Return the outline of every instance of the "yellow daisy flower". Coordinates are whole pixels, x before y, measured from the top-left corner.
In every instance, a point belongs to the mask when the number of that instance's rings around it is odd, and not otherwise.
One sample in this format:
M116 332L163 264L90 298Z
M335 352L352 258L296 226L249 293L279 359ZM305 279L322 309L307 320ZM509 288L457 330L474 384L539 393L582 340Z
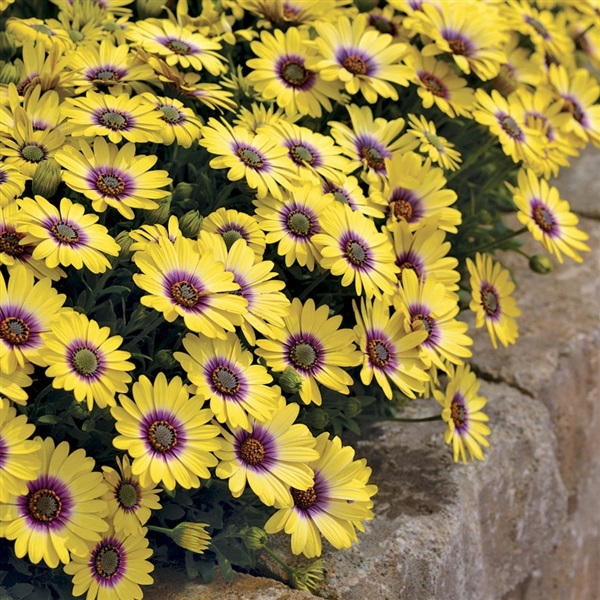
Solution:
M19 367L11 373L2 372L0 379L0 403L4 402L3 398L6 398L16 404L23 406L27 405L28 395L26 388L32 385L33 381L30 376L34 371L33 364L27 363L23 367Z
M107 511L107 503L100 498L107 491L101 473L93 471L95 460L85 455L84 449L78 449L71 453L68 442L64 441L56 446L52 438L35 437L34 441L40 446L35 455L42 467L35 478L28 482L26 492L10 499L8 503L2 505L0 513L0 526L4 536L9 540L15 540L14 553L19 558L28 557L30 562L37 564L42 560L51 568L56 568L61 563L68 563L72 557L85 555L89 544L100 540L101 533L107 531L108 525L104 519Z
M301 114L287 115L283 108L278 108L276 104L266 105L253 102L250 107L240 106L237 114L233 121L234 124L245 128L249 130L253 133L257 133L259 128L265 125L275 125L282 120L289 122L294 123L301 118Z
M144 95L131 97L127 93L116 96L89 91L84 98L67 98L62 108L62 112L68 119L64 129L73 137L80 137L107 136L112 143L119 143L123 139L134 143L155 142L162 142L161 132L164 126L154 106Z
M214 340L205 336L188 334L182 341L187 353L177 352L173 354L186 372L190 381L196 386L195 393L201 401L210 400L210 409L220 423L226 423L232 429L239 427L250 431L249 415L262 422L270 419L278 407L281 396L279 388L270 386L273 381L264 366L253 364L253 356L251 352L242 349L240 342L235 333L229 333L225 340Z
M308 182L303 187L298 187L285 194L281 200L268 197L253 202L256 207L255 214L259 227L267 233L265 241L269 244L278 243L277 252L280 256L285 256L285 263L288 268L295 262L311 271L320 257L319 252L313 241L314 236L321 231L321 217L326 208L334 202L331 195L322 193L320 186Z
M145 249L148 243L156 244L162 237L166 237L172 242L182 235L179 226L178 220L175 215L171 215L168 220L167 227L160 224L152 225L143 225L139 228L128 232L129 237L134 241L128 249L132 252Z
M446 138L437 135L436 127L433 121L429 121L422 115L417 116L409 113L408 118L411 126L406 132L417 141L420 145L418 149L419 153L425 154L435 163L439 163L444 169L454 171L458 169L459 165L462 161L460 153L454 149L454 144L450 143Z
M118 471L108 466L102 466L104 481L109 488L103 498L108 503L108 519L113 525L115 532L127 535L143 535L144 531L143 527L151 516L153 510L160 510L159 495L161 490L153 485L145 486L141 485L138 477L132 474L129 458L126 454L122 459L117 456L116 460Z
M339 329L343 319L339 314L329 318L329 306L323 305L316 308L313 299L308 299L304 304L297 298L293 298L290 316L284 319L284 327L277 329L273 328L273 338L258 340L256 354L262 357L273 371L282 372L289 367L295 368L302 380L302 386L299 393L304 404L314 403L320 406L322 399L319 384L343 394L349 394L349 387L354 381L347 371L348 367L357 366L360 361L360 357L354 346L354 335L351 329Z
M25 188L25 184L29 177L21 173L17 166L9 164L2 164L0 167L0 208L6 207L8 205L17 197L21 196Z
M154 200L167 197L169 192L159 189L166 186L172 182L165 170L149 170L158 160L157 156L135 156L135 145L129 142L119 149L116 145L107 143L103 137L95 137L92 148L84 139L79 142L81 152L71 146L66 146L56 155L56 160L65 170L62 174L64 182L72 189L83 194L92 201L92 208L98 212L104 212L108 206L114 208L126 219L134 219L133 208L154 209L159 206Z
M532 170L521 170L518 174L518 188L512 188L514 201L519 211L517 215L520 222L528 228L535 240L540 242L547 251L556 255L558 261L562 263L562 252L577 262L583 262L577 251L589 251L590 249L584 242L590 238L587 234L577 228L578 217L570 211L569 203L561 198L557 188L549 185L546 180L537 178Z
M442 418L447 424L447 428L445 432L445 440L447 444L452 443L454 461L457 462L460 458L465 464L467 461L467 451L470 459L485 460L480 446L488 447L489 443L486 438L490 433L489 427L485 423L490 419L481 411L487 402L485 398L478 395L480 384L468 365L460 365L454 373L450 372L450 379L445 392L434 391L435 398L443 405Z
M43 334L48 331L60 312L66 298L65 294L58 294L53 287L50 279L44 278L34 284L34 278L32 272L22 265L17 265L12 271L6 284L4 275L0 272L0 369L2 373L10 374L30 361L36 364L43 364L43 359L39 353L44 349Z
M36 479L41 467L41 462L39 452L41 445L39 441L28 440L35 433L35 426L27 421L26 415L21 414L17 416L17 411L4 399L0 398L0 479L2 483L0 487L0 503L8 503L12 497L28 494L27 482Z
M332 111L331 100L340 101L339 85L334 82L322 80L318 72L307 69L305 65L308 58L316 54L308 43L310 37L307 31L292 27L284 33L280 30L275 30L273 34L266 31L261 31L261 41L255 41L251 43L252 50L257 57L247 61L247 66L252 70L248 76L248 80L264 100L276 100L278 106L286 110L286 114L292 115L297 113L321 118L322 108Z
M195 113L189 108L185 107L183 103L175 98L158 97L148 93L146 97L154 102L157 110L160 114L163 122L162 135L164 145L171 145L176 141L178 145L189 149L199 138L202 125Z
M339 436L329 440L329 434L325 432L318 436L316 449L320 457L307 465L314 470L314 485L306 490L301 490L292 488L291 492L294 503L293 507L275 506L280 509L265 523L265 531L271 535L283 530L291 536L291 548L293 554L303 554L308 558L320 556L322 551L321 535L336 549L349 548L353 542L357 543L356 529L363 531L362 522L374 519L372 497L377 491L376 485L366 485L372 470L366 466L365 461L354 460L354 449L349 446L343 446Z
M216 261L212 252L206 251L200 254L196 243L180 236L173 242L163 237L155 244L148 244L144 250L136 252L133 258L141 273L132 275L137 286L148 293L140 299L140 303L163 313L165 320L172 323L179 315L191 331L201 332L212 338L226 339L225 331L234 331L234 325L241 325L241 314L246 310L247 300L236 294L240 287L233 279L233 274L225 271L223 263Z
M12 17L6 21L6 32L17 41L19 45L23 45L28 42L35 43L44 47L46 51L50 51L54 45L59 48L62 52L73 47L73 43L69 36L68 32L61 27L50 27L42 20L34 17L27 19Z
M314 25L318 35L313 43L321 56L307 59L307 68L317 71L324 81L341 81L347 93L353 95L360 91L367 102L371 104L375 103L379 97L398 100L398 93L393 84L407 86L410 72L406 66L397 63L406 54L407 48L406 44L394 42L391 35L368 29L368 15L360 14L351 20L346 16L340 17L336 23L318 22Z
M334 276L342 275L341 285L347 287L354 281L356 292L359 296L364 292L368 298L375 296L380 298L382 294L394 294L395 284L399 270L394 261L395 257L392 246L386 235L378 231L373 221L369 218L345 205L334 203L324 213L321 219L322 233L316 234L313 239L322 257L319 261L320 267L330 270Z
M430 158L424 159L415 153L410 152L403 154L394 154L391 160L386 161L387 169L390 174L382 189L372 186L369 193L375 200L387 204L389 208L387 224L390 226L397 222L407 222L412 232L418 229L424 221L435 220L438 228L451 233L456 233L462 221L462 215L460 211L450 206L457 201L457 194L453 190L445 189L446 179L441 168L432 167Z
M10 136L15 127L14 113L21 107L25 110L26 115L35 131L40 130L53 130L60 126L64 120L59 110L60 100L59 94L54 90L42 91L42 87L38 84L29 86L21 98L14 83L8 85L7 105L0 107L0 133Z
M95 215L86 215L82 204L75 204L67 198L60 200L60 210L38 194L35 199L27 198L17 201L21 209L20 222L17 231L25 234L22 244L32 243L36 244L31 257L44 260L49 268L54 268L59 265L80 269L85 267L93 273L103 273L112 265L105 255L118 256L120 247L108 233L104 226L97 224L99 217Z
M294 423L300 410L299 404L281 405L272 418L265 422L258 422L250 418L250 429L234 428L231 433L223 431L224 440L220 449L215 452L220 461L216 470L217 477L228 480L229 490L234 498L240 497L248 485L265 505L291 506L293 502L290 487L305 490L314 484L313 472L307 463L317 459L319 455L314 448L316 441L306 425Z
M278 199L282 198L281 188L290 189L297 178L293 165L286 155L288 151L269 135L261 132L254 134L240 126L233 127L225 121L220 122L211 117L202 131L202 137L199 143L211 153L218 156L209 162L213 169L229 168L228 177L232 182L245 178L249 188L256 189L258 198L264 198L268 193Z
M101 408L115 405L115 392L125 392L132 377L126 372L134 369L135 365L127 360L131 358L130 352L118 349L124 339L120 336L111 336L110 327L100 327L98 323L75 311L70 311L60 316L52 323L50 332L41 333L44 346L42 359L47 367L45 376L53 379L52 386L56 389L64 389L72 392L78 402L86 401L88 410L92 410L94 403Z
M378 202L369 195L365 195L356 177L352 176L347 176L340 186L330 182L323 183L323 194L332 194L335 200L343 204L347 204L354 210L370 217L381 218L385 216L384 211L386 205Z
M120 406L111 408L111 413L116 421L115 427L120 434L113 439L113 444L116 448L127 451L133 459L131 474L139 478L140 485L147 487L162 483L167 490L174 490L177 484L186 489L201 487L199 478L210 479L209 467L215 466L218 462L212 453L221 448L218 426L207 424L213 416L212 410L202 408L197 398L190 398L187 386L183 384L181 378L175 377L169 381L163 373L159 373L153 383L143 374L132 388L133 401L123 394L119 395Z
M361 298L360 310L353 300L354 312L357 324L354 329L363 357L361 373L361 381L366 385L370 385L374 377L387 398L391 400L393 395L390 380L407 396L415 399L415 393L422 393L430 378L421 357L421 344L427 337L427 333L422 330L407 333L403 326L403 313L395 312L390 316L389 312L390 306L386 301L375 299L371 301Z
M512 295L515 289L515 285L510 279L510 273L499 262L495 262L489 254L476 253L475 260L467 259L467 267L469 272L472 297L469 307L475 314L475 324L478 329L485 324L493 346L496 350L497 338L504 347L515 343L518 336L518 326L516 319L521 313L517 307L516 300Z
M493 83L495 89L505 96L509 95L513 92L524 87L524 84L537 87L545 77L542 57L537 53L533 53L529 50L521 46L521 39L515 32L511 32L507 43L503 49L506 56L506 61L501 65L500 70Z
M82 556L74 556L71 562L64 567L65 573L73 576L73 596L80 596L86 593L86 600L114 598L127 598L133 600L141 600L143 596L141 585L151 585L154 580L149 574L155 567L147 560L153 552L145 535L146 528L143 535L114 532L111 527L96 544L92 546Z

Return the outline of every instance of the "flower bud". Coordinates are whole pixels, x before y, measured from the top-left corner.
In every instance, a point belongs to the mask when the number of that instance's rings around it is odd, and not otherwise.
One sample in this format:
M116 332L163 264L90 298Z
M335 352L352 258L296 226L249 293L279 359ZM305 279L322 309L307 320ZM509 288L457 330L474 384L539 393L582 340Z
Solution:
M542 274L547 274L553 271L553 265L551 261L547 255L541 254L533 254L529 259L529 266L531 270L537 273Z
M162 224L166 223L170 215L171 203L172 196L168 194L165 198L156 200L159 205L156 209L146 212L146 224Z
M8 85L11 83L18 84L20 79L19 72L18 68L14 64L7 62L0 70L0 84Z
M487 210L483 209L479 211L478 216L478 220L480 224L484 225L488 225L492 223L493 222L493 218L491 213Z
M32 190L34 195L40 195L47 199L51 198L56 192L62 180L60 166L53 159L49 159L40 163L37 167L32 180Z
M121 231L115 238L115 240L120 247L120 255L122 258L129 259L133 254L130 249L134 241L130 236L128 231Z
M268 536L264 530L259 527L254 526L246 528L241 531L243 541L247 548L254 550L258 550L262 548L266 545L268 540Z
M295 369L291 367L287 367L279 377L279 384L284 392L289 393L295 393L299 392L302 388L303 381L301 376L299 374Z
M323 430L330 423L330 419L329 415L327 411L319 407L312 409L308 411L306 418L306 423L312 428L318 430Z
M179 228L185 237L193 239L197 239L202 226L203 219L198 210L186 212L179 220Z
M171 537L176 544L185 549L195 553L202 554L210 545L210 535L205 531L209 524L200 523L184 522L179 524L171 531Z
M314 592L318 586L318 584L324 579L325 567L325 562L322 558L316 560L307 566L292 572L291 581L293 588Z
M351 397L346 400L345 406L345 412L347 416L352 417L356 416L362 412L362 403L357 397Z
M378 0L355 0L354 3L355 5L361 13L368 12L373 9L378 5Z
M177 203L185 200L190 197L193 193L194 189L192 184L185 182L179 182L173 191L172 196L173 202Z
M155 18L160 16L163 10L163 6L167 0L136 0L136 9L139 19Z
M161 349L155 354L154 363L160 370L170 370L179 366L179 363L174 359L173 352L167 349Z
M14 55L16 51L16 47L12 39L4 30L0 34L0 60L9 61Z

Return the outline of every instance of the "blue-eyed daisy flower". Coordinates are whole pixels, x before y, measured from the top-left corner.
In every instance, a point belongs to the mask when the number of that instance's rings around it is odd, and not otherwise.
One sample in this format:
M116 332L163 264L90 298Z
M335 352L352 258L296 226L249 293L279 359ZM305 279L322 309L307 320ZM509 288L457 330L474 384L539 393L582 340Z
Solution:
M202 131L202 137L199 142L212 154L218 155L210 161L210 166L216 169L229 168L228 178L234 182L244 178L251 189L256 189L258 198L264 198L268 193L276 198L281 199L282 195L281 189L290 189L297 179L294 166L287 156L288 150L269 135L261 132L254 134L244 127L239 126L233 127L225 121L220 122L211 117Z
M492 3L473 2L458 4L451 2L440 2L437 4L423 3L419 10L415 10L405 24L410 30L423 35L430 40L421 51L424 56L435 56L441 54L449 54L460 69L467 74L472 72L485 82L498 74L501 64L505 62L505 55L502 48L506 40L506 26L499 12L498 6Z
M341 285L346 287L354 283L357 295L365 294L369 298L373 296L379 297L383 294L393 294L399 269L395 264L395 257L392 246L386 235L377 230L375 224L369 217L353 210L348 206L336 202L330 206L321 218L322 233L316 234L313 239L321 255L319 263L322 268L329 269L334 276L342 275Z
M91 200L93 209L98 212L104 212L108 206L116 209L126 219L134 219L133 208L154 209L158 207L156 200L167 196L169 192L160 189L172 182L166 170L150 170L158 160L157 156L136 156L134 143L128 143L120 148L113 144L107 143L103 137L95 137L92 148L84 139L79 142L81 151L71 146L66 146L56 155L56 160L65 170L62 175L65 183L72 189L84 195Z
M27 404L28 396L27 388L32 385L33 381L30 376L33 372L34 368L32 364L28 363L23 366L18 368L10 374L3 372L0 377L0 403L4 402L8 399L14 403L24 406Z
M84 314L71 311L61 315L52 323L50 331L42 334L44 349L42 359L48 367L45 372L46 376L52 378L52 387L72 391L77 401L81 402L86 401L88 410L92 410L94 403L101 408L115 405L115 393L127 391L127 387L132 378L128 373L136 366L128 360L131 356L129 352L119 349L124 339L120 336L111 336L110 327L100 327L96 321L88 319Z
M108 466L102 466L103 476L108 489L103 499L107 501L108 509L107 519L111 522L116 532L128 535L143 535L143 527L152 515L152 511L160 510L159 495L161 490L153 485L144 486L139 482L139 477L132 474L129 457L125 455L121 458L116 456L118 471Z
M203 219L202 226L202 230L211 233L216 233L222 237L228 250L239 239L243 239L253 251L255 255L255 262L261 261L265 251L266 245L265 235L258 223L255 217L233 209L226 209L222 207L212 212Z
M363 357L361 380L366 386L372 382L373 376L388 399L392 399L391 381L408 397L415 398L415 393L422 393L429 378L421 356L420 344L428 337L424 330L407 333L403 325L404 316L399 312L394 312L390 317L390 306L386 301L375 299L371 301L362 298L360 308L353 302L356 321L355 332Z
M320 219L325 209L333 203L332 195L323 194L320 186L312 183L307 183L301 187L298 187L289 192L284 194L282 200L268 197L254 201L256 207L255 214L260 228L267 232L266 239L267 244L278 243L277 251L279 255L285 257L285 263L288 268L295 262L311 271L320 257L318 250L314 244L313 237L321 231Z
M89 91L84 98L67 98L61 112L68 118L64 130L74 137L84 136L89 138L95 136L107 136L112 143L119 143L123 139L134 143L155 142L162 142L161 131L164 125L155 109L155 105L149 101L145 95L130 97L127 93L117 96Z
M464 358L469 358L473 354L468 347L474 343L467 334L468 325L456 319L459 309L457 295L447 290L444 284L437 282L435 275L431 275L424 280L418 278L413 270L408 269L403 272L399 294L394 297L394 305L397 311L404 315L404 327L407 332L424 330L428 335L422 343L423 359L428 367L432 363L439 369L445 370L446 361L456 364L461 364Z
M107 503L100 498L107 491L101 473L93 471L96 462L81 449L70 452L69 444L65 440L56 446L53 439L37 437L33 440L41 444L36 454L42 466L36 477L27 483L27 492L10 498L0 512L0 527L4 536L9 540L15 540L14 550L17 557L22 558L27 555L29 560L36 565L42 560L51 568L56 568L59 563L68 563L71 557L85 555L89 544L100 541L101 533L109 529L104 517L107 511Z
M16 409L3 397L0 401L0 480L2 484L0 488L0 502L4 503L9 502L11 497L19 496L28 493L27 482L35 479L41 468L41 462L39 452L41 445L39 441L33 441L29 439L35 432L35 426L27 421L27 416L22 414L18 415Z
M38 194L34 199L28 198L18 201L21 210L18 231L25 234L22 244L35 243L32 258L43 259L49 268L54 268L60 265L67 267L72 265L76 270L85 267L94 273L101 273L111 266L105 255L118 256L119 246L109 234L104 226L97 224L99 216L86 214L83 206L64 197L60 202L60 210Z
M80 596L86 593L86 600L107 600L111 598L125 598L133 600L141 600L144 595L140 585L151 585L154 579L148 574L154 570L154 566L147 560L152 556L153 550L148 547L149 542L145 536L147 529L143 530L143 535L114 532L111 527L96 544L90 546L85 554L78 556L73 556L71 562L64 567L64 572L73 577L73 596Z
M16 165L6 164L2 164L0 167L0 208L4 207L11 203L15 198L21 196L25 188L25 183L30 178L20 172Z
M451 207L457 200L457 193L450 189L444 189L446 181L442 168L432 167L430 158L424 159L414 152L394 154L391 160L386 160L389 176L382 187L371 186L370 194L375 200L388 205L388 225L403 221L408 223L411 231L415 231L425 219L435 219L439 228L450 233L456 233L462 220L461 211Z
M229 333L225 340L215 340L202 335L188 334L183 341L186 353L177 351L174 355L186 372L190 381L196 386L195 393L202 402L209 400L211 409L219 423L226 423L232 429L240 427L246 430L250 429L249 415L262 422L271 418L278 407L281 396L279 388L271 386L273 379L264 366L253 364L253 357L251 352L242 349L239 339L234 333Z
M282 293L286 283L276 278L278 274L273 269L275 264L271 261L256 261L256 256L245 240L236 240L228 249L223 238L207 232L200 232L199 247L201 253L207 250L213 252L214 259L223 263L226 271L231 272L234 277L234 282L240 286L239 295L247 300L248 304L242 316L241 330L246 340L250 345L254 345L256 338L255 329L266 336L270 336L272 327L283 327L283 318L289 314L290 308L290 303L286 295Z
M312 25L317 21L334 21L344 12L356 9L351 9L344 0L241 0L231 3L230 7L234 10L246 9L252 14L260 17L259 26L286 28L290 26Z
M180 147L189 148L200 138L201 122L191 109L184 106L182 102L174 98L158 97L148 93L147 97L153 101L160 115L163 122L163 127L161 131L163 141L165 145L170 145L176 142Z
M307 43L310 37L307 31L292 27L284 33L280 30L276 30L272 33L265 31L261 31L261 41L250 42L252 50L257 57L247 61L247 66L252 69L248 77L255 90L266 100L276 99L277 105L285 110L290 115L298 113L315 117L321 117L323 107L328 111L332 110L331 99L340 101L339 85L334 82L322 80L318 72L307 69L305 65L308 57L315 55L315 51Z
M112 440L116 448L127 451L133 459L131 471L145 487L161 483L170 491L177 485L187 489L200 487L200 478L210 478L209 467L215 466L218 462L212 453L221 447L218 427L207 423L215 416L210 409L202 409L197 398L190 398L188 389L179 376L168 381L164 373L159 373L153 383L143 374L132 386L133 400L122 394L118 396L120 405L110 410L116 421L115 427L120 434Z
M447 255L451 248L450 241L445 241L446 233L438 228L436 219L428 219L421 222L417 228L412 232L409 223L403 220L388 226L387 231L393 244L396 256L396 263L400 270L398 277L400 284L402 280L402 273L407 269L414 271L419 279L425 280L430 275L435 275L437 281L443 284L450 291L457 291L460 274L457 270L458 260Z
M454 149L454 144L450 142L445 138L438 135L434 121L429 121L422 115L417 116L409 113L408 118L410 126L407 131L407 135L415 139L418 143L418 151L430 158L432 162L440 164L444 169L454 171L459 168L459 164L462 162L460 153Z
M505 347L516 342L518 335L518 325L516 319L521 313L512 294L515 289L515 285L510 279L510 274L508 270L502 267L501 263L494 261L489 254L476 253L474 262L469 257L466 264L469 272L472 297L469 307L475 314L475 325L479 328L485 324L493 346L497 349L497 339Z
M261 103L253 102L249 108L242 105L233 121L234 124L244 127L255 134L261 126L270 124L274 125L283 120L294 123L301 118L301 114L289 115L285 114L285 111L273 104L267 105Z
M321 185L323 179L340 184L351 169L350 162L343 154L342 148L336 146L332 138L315 132L308 128L299 126L293 123L282 120L273 125L266 125L258 130L277 142L277 144L286 148L288 157L292 164L298 182L312 181Z
M166 226L160 224L150 225L143 225L139 228L128 232L129 236L133 242L128 249L132 252L140 250L144 250L148 243L157 243L162 237L166 237L172 242L182 235L179 226L178 218L174 215L171 215Z
M163 313L165 319L171 323L180 315L189 329L193 331L202 332L210 337L225 338L225 331L234 331L234 325L240 325L242 321L241 316L248 304L247 300L236 294L241 287L234 281L233 274L226 271L222 262L215 261L213 252L206 251L200 254L197 243L179 236L173 243L165 236L155 244L147 244L144 250L136 252L133 259L141 272L133 275L133 281L148 294L141 297L141 303Z
M352 544L357 542L356 529L364 530L362 523L374 518L371 498L378 491L376 486L367 484L371 471L366 465L364 461L354 460L354 450L349 446L343 446L339 436L329 440L329 434L325 432L318 436L316 449L320 458L309 463L314 472L314 485L306 490L292 489L293 507L276 506L279 510L265 523L265 532L272 534L283 530L291 536L291 549L294 554L302 554L309 558L320 556L322 551L321 535L336 549L349 548Z
M348 367L357 366L360 362L360 356L354 345L354 332L349 329L340 329L342 318L339 314L329 318L329 307L323 304L317 308L313 300L309 299L303 304L298 298L294 298L289 316L284 319L284 328L273 328L273 338L258 340L256 354L262 357L273 371L282 372L289 367L295 368L303 382L299 394L305 404L313 403L320 405L322 400L319 384L342 394L348 394L353 380L347 371Z
M139 20L128 27L126 34L128 38L148 52L161 56L169 66L180 65L183 69L190 67L196 71L201 71L205 69L212 75L219 75L226 70L223 57L218 52L222 47L220 43L190 29L173 23L166 19L158 20Z
M577 251L587 251L591 249L584 243L590 238L586 233L577 228L579 219L570 209L569 202L561 199L559 191L556 187L550 186L546 180L538 178L532 170L521 169L518 174L518 187L512 188L513 194L513 199L519 211L517 215L520 222L527 227L536 241L540 242L547 251L556 255L558 261L562 263L562 253L579 263L583 261Z
M17 231L20 220L21 211L17 203L13 202L0 210L0 264L6 265L9 273L19 264L28 268L37 279L48 277L55 282L67 274L58 267L50 269L42 259L33 259L33 253L37 244L31 243L22 244L22 240L26 237L24 233Z
M446 444L452 443L454 462L460 461L467 462L467 451L470 459L485 460L480 446L488 447L489 443L486 437L490 434L490 430L486 423L489 419L482 411L487 402L485 398L478 395L480 384L477 378L468 365L459 365L455 371L451 369L449 381L445 391L434 390L434 397L443 405L442 418L447 424L445 435Z
M41 365L39 353L44 347L41 335L48 331L59 313L66 298L65 294L58 294L53 287L50 279L44 278L34 284L33 273L24 266L20 265L13 269L6 284L4 275L0 272L0 371L10 374L30 361Z
M323 185L323 194L332 194L335 200L343 204L348 204L354 210L371 217L380 218L384 217L384 209L387 207L383 204L379 204L370 196L365 195L356 177L352 176L347 176L340 186L332 182L325 182Z
M23 45L28 42L35 43L44 47L46 51L50 51L54 45L62 52L73 47L73 43L67 31L61 27L49 27L44 20L35 17L23 19L24 18L11 17L6 22L6 32L17 41L19 45Z
M416 143L407 135L400 136L405 124L405 120L400 118L389 121L383 118L374 118L370 107L366 106L360 107L351 103L347 108L351 122L351 127L336 121L329 122L332 136L341 147L343 152L352 160L347 169L351 172L361 167L367 170L367 175L373 174L386 176L385 158L391 158L393 153L406 151L416 147Z
M346 16L340 17L336 23L319 22L314 25L318 35L314 43L320 55L309 60L306 67L318 71L325 82L338 80L343 83L347 93L354 95L360 91L367 102L373 104L380 97L398 100L398 93L393 84L404 86L408 85L407 77L410 73L406 66L399 64L399 60L406 54L407 48L406 44L394 42L391 35L368 29L368 16L360 13L352 21Z
M224 440L220 449L215 453L220 460L216 470L217 477L228 480L229 489L234 498L241 496L247 484L265 505L272 506L276 503L282 506L291 506L293 501L290 491L290 487L305 490L314 484L313 472L307 463L318 458L318 453L314 448L316 441L306 425L295 423L300 408L298 404L282 405L267 422L258 422L250 417L250 429L234 428L231 433L223 431Z

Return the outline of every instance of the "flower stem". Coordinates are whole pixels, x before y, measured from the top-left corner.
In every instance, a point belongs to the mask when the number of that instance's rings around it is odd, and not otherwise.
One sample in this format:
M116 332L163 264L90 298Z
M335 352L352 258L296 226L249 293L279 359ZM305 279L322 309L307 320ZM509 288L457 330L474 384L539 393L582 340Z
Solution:
M506 241L518 236L527 231L528 228L525 226L517 230L511 232L502 237L498 238L471 251L471 254L474 254L478 252L481 252L490 248L493 248Z
M296 571L291 567L284 561L272 550L265 544L262 548L267 554L283 567L285 568L288 573L292 574Z
M171 536L172 532L172 530L168 528L161 527L157 526L147 525L145 526L151 531L153 531L166 534L166 535Z
M377 421L404 422L428 422L442 420L441 415L435 415L427 417L419 418L412 418L390 417L387 418L374 416L362 415L357 419Z
M308 294L323 281L324 281L327 276L331 271L328 270L324 270L326 271L315 279L313 281L299 296L299 299L302 300L307 297Z
M461 175L474 163L489 150L490 147L498 141L498 139L492 136L486 143L474 151L460 167L459 169L449 174L446 178L446 183L448 183L458 175Z

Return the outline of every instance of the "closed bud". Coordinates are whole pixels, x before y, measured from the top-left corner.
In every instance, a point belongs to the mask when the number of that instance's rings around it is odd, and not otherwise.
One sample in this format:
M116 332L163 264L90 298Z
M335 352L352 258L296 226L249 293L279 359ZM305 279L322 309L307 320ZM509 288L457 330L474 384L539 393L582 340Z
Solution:
M301 376L299 374L295 369L291 367L287 367L279 377L279 384L284 392L289 393L295 393L299 392L302 388L303 381Z
M368 12L378 6L378 0L355 0L354 4L358 9L360 13Z
M553 265L551 261L547 255L541 254L533 254L529 259L529 266L531 270L537 273L542 274L547 274L553 271Z
M356 416L362 412L362 404L358 398L354 397L347 398L345 405L345 412L347 416L352 417Z
M34 195L40 195L47 199L52 198L56 192L62 180L60 167L53 159L49 159L40 163L37 167L32 180L32 190Z
M160 16L163 10L163 6L167 0L136 0L136 9L139 19L155 18Z
M254 550L258 550L262 548L267 545L268 537L266 533L262 528L254 526L255 527L248 527L241 531L243 541L247 548Z
M203 219L198 210L186 212L179 220L179 226L181 231L186 238L197 239L202 226Z
M115 238L115 240L120 247L120 254L121 258L129 259L133 255L130 249L134 241L130 236L128 231L121 231Z
M195 553L202 554L210 545L210 535L206 532L207 524L201 523L184 522L179 524L171 531L171 537L176 544L185 549Z
M170 216L171 204L171 195L161 199L155 201L160 205L156 209L146 212L146 217L145 222L148 224L165 224Z
M325 564L324 560L320 558L305 567L295 570L291 576L291 583L294 588L308 591L315 592L320 582L324 579L325 573Z
M492 223L493 219L493 218L491 214L488 210L484 209L483 209L479 211L478 216L479 223L483 225L488 225Z
M14 64L7 62L0 70L0 84L8 85L11 83L18 84L20 77L18 68Z
M155 354L154 363L161 371L166 370L170 370L179 366L179 363L174 359L173 352L167 349L161 349Z
M194 189L192 184L185 182L179 182L173 191L172 196L173 202L177 203L185 200L188 198L190 198L193 193Z
M9 61L14 55L16 51L16 47L11 37L6 32L2 31L0 34L0 60Z
M330 419L329 415L326 410L319 407L309 410L306 419L306 423L312 428L318 430L323 430L330 423Z

